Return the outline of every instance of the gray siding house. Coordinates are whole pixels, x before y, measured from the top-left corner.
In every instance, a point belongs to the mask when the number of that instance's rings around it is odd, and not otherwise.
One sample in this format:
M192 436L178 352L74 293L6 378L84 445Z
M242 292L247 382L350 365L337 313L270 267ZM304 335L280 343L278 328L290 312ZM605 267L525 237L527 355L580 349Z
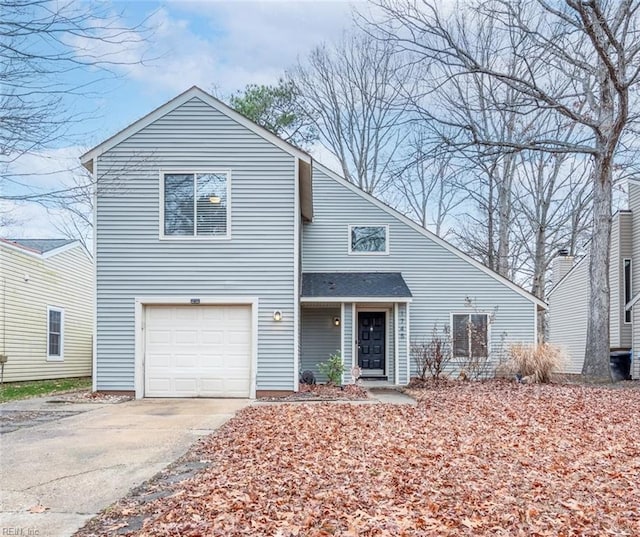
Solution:
M632 307L640 298L640 282L633 279L633 270L640 262L640 183L633 180L629 182L629 210L620 210L613 215L612 222L609 277L610 299L610 347L612 351L618 350L631 351L632 355L632 378L640 378L640 361L637 353L640 348L640 308ZM589 279L589 253L578 259L565 255L560 255L554 259L552 290L548 293L549 309L549 340L565 349L568 358L564 366L564 373L581 374L585 354L589 300L590 296Z
M103 391L134 391L137 397L243 397L297 391L302 370L318 371L316 365L338 351L345 362L345 383L357 365L363 378L377 383L406 384L412 374L410 343L430 338L434 326L450 327L457 359L482 351L495 363L508 341L536 342L536 312L546 304L319 164L306 154L250 121L195 86L85 154L81 159L98 184L95 209L96 309L94 388ZM467 335L472 325L478 341Z

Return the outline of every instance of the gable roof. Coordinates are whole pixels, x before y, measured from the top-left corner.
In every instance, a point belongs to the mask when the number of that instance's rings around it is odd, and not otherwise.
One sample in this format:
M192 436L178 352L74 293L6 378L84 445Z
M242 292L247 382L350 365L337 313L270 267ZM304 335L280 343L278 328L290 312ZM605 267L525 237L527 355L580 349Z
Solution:
M393 208L372 195L365 192L352 183L348 181L329 168L315 161L314 166L320 169L332 179L391 215L400 221L468 263L477 268L491 277L514 291L543 309L548 309L548 304L505 277L492 270L430 231L420 225Z
M80 241L68 239L10 239L0 238L0 243L33 256L46 258L56 255L72 248L80 246Z
M310 273L304 272L302 276L301 297L316 298L375 297L412 298L411 293L401 274L397 272L334 272Z
M257 135L295 157L309 163L311 162L311 155L277 136L268 130L258 125L213 96L196 86L194 86L149 113L85 153L80 158L81 163L91 172L93 172L93 159L104 153L157 120L194 98L198 98L210 106L253 132Z

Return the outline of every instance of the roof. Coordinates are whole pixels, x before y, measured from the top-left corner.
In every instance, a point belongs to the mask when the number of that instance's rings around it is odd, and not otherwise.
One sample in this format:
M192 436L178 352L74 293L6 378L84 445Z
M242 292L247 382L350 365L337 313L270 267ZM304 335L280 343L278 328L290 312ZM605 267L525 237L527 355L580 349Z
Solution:
M547 303L507 278L499 274L454 246L448 242L377 198L365 192L356 185L351 183L329 168L315 161L314 166L321 170L330 177L339 183L393 216L397 219L444 248L458 257L477 268L530 301L537 305L537 308L548 309Z
M141 118L85 153L80 158L81 162L89 171L93 172L93 160L157 120L194 98L198 98L231 119L239 123L267 141L279 147L290 154L306 162L311 162L311 156L306 152L277 136L270 131L250 120L218 99L196 86L194 86Z
M347 297L360 298L400 298L404 299L413 297L401 273L373 272L324 272L320 273L302 273L302 298L343 298Z
M77 242L69 239L1 239L2 241L38 254L43 254L70 244Z

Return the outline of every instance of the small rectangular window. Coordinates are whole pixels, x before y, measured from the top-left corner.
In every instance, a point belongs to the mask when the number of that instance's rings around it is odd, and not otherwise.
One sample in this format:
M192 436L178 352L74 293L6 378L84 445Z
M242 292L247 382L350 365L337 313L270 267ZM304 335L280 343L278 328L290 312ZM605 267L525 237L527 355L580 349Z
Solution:
M454 358L488 357L488 314L452 314L452 336L453 352Z
M350 253L359 254L388 254L388 225L371 226L349 225L350 235Z
M48 307L47 346L47 358L50 360L63 360L64 325L64 311L60 308Z
M624 259L624 306L629 303L632 299L632 259ZM625 323L632 323L632 314L631 310L625 309L624 313L625 315Z
M163 184L162 188L164 200L163 211L164 215L163 232L164 237L228 237L229 207L228 193L229 185L228 172L208 172L206 173L164 173L163 178Z

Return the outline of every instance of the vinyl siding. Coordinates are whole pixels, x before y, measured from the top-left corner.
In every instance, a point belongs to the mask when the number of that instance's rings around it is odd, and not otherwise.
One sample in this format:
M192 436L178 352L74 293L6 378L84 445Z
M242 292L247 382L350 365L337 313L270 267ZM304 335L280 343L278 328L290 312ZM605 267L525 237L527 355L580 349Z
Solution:
M533 302L414 229L392 214L377 206L316 168L313 175L314 201L314 221L303 226L303 271L390 271L401 272L413 295L409 313L410 338L422 339L429 336L435 324L449 324L451 312L482 312L495 313L492 333L491 348L496 351L503 347L503 340L533 343L535 330L535 310ZM349 224L374 225L387 224L389 228L389 255L349 255ZM410 366L406 348L400 354L401 383L406 380L406 368Z
M97 205L97 389L102 390L134 390L134 298L149 296L196 297L255 297L259 298L257 366L257 390L292 390L295 384L293 321L297 301L294 297L295 158L198 99L193 98L128 138L99 157L97 164L100 188ZM159 240L160 204L159 191L160 171L205 170L231 169L231 240ZM282 311L283 321L275 323L272 317L274 309Z
M629 186L629 206L632 216L632 257L633 269L632 286L634 298L640 291L640 185L630 181ZM636 379L640 378L640 308L637 303L633 309L632 318L633 322L632 327L632 339L633 355L632 376Z
M93 265L81 247L72 248L48 258L37 257L0 245L0 284L2 311L0 317L4 326L0 326L0 352L9 356L4 372L4 381L20 381L90 376L92 364L93 298ZM47 361L47 337L48 319L47 306L54 306L64 310L63 340L63 361Z
M588 283L589 258L586 256L579 261L577 266L555 287L549 297L549 341L563 348L567 355L567 360L563 368L564 373L581 374L584 361L586 342L588 305L590 293Z
M317 364L327 361L330 356L340 350L341 342L341 328L333 325L333 317L340 317L340 307L314 308L306 307L302 308L301 323L301 353L300 357L301 371L310 370L314 372L319 382L326 382L327 378L320 373Z

